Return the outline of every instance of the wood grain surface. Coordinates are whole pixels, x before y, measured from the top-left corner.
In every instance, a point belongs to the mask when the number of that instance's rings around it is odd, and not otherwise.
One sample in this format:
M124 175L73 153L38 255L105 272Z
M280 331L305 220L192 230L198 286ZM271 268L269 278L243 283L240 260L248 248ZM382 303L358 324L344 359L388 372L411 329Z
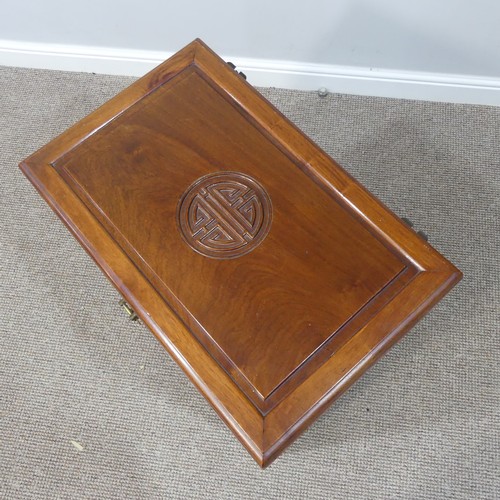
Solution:
M307 426L461 278L459 271L377 200L282 115L198 39L22 163L21 168L43 196L262 467L268 464Z

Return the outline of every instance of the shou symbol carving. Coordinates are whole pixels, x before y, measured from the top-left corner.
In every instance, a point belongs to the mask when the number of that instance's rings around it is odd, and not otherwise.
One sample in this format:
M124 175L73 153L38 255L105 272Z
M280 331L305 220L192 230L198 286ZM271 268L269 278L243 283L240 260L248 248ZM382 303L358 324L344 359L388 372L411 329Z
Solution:
M236 258L248 253L261 243L269 232L272 216L272 208L270 199L263 187L256 181L247 175L234 172L218 172L201 178L194 182L180 199L177 210L177 221L183 238L190 247L199 253L208 257L222 259Z

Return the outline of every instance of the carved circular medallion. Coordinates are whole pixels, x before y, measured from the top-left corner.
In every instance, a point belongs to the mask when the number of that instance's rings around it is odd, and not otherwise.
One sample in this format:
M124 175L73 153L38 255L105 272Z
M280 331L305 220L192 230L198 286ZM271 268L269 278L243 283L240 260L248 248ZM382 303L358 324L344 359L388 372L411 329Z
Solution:
M202 177L194 182L180 199L177 209L177 221L183 238L190 247L199 253L208 257L222 259L236 258L248 253L261 243L269 231L272 217L272 208L270 199L263 187L247 175L235 172L219 172Z

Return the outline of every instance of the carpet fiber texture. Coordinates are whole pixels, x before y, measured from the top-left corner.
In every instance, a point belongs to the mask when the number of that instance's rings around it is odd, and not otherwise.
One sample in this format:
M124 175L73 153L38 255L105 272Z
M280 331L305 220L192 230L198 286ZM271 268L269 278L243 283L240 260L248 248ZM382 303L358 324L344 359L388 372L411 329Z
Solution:
M16 167L18 162L131 83L133 78L0 67L0 499L153 499L157 498L220 499L492 499L500 497L500 108L336 95L321 98L315 93L262 88L262 93L396 213L409 218L428 235L430 242L464 272L464 280L423 320L273 464L262 472L146 328L128 321L116 303L120 297Z

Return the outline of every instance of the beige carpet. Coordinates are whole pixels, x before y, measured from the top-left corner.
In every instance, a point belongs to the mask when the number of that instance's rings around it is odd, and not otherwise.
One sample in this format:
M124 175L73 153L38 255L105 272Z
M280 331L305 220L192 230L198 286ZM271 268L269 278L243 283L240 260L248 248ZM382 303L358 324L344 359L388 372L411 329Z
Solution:
M464 271L464 281L269 468L262 472L145 327L128 322L118 305L116 292L16 168L19 161L132 82L131 78L32 70L0 68L0 499L154 499L158 498L289 499L500 499L500 108L418 102L340 95L319 98L315 93L262 89L265 95L398 214L411 218L417 228L426 231L432 244Z

